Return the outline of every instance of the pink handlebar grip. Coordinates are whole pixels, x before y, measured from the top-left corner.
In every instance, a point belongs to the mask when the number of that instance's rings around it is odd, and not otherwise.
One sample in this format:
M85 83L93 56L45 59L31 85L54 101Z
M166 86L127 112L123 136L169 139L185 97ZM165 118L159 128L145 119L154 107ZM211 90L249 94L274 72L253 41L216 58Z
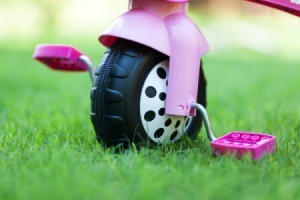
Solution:
M275 151L276 145L276 137L271 135L258 133L242 132L232 132L215 140L211 142L211 145L213 150L213 154L216 155L234 154L238 157L242 157L243 155L250 154L254 160L258 160L262 158L266 154L271 154Z
M71 71L88 71L89 69L85 62L84 62L79 58L84 55L78 50L73 47L69 46L61 45L38 45L35 50L33 57L35 59L43 63L51 68L56 70Z

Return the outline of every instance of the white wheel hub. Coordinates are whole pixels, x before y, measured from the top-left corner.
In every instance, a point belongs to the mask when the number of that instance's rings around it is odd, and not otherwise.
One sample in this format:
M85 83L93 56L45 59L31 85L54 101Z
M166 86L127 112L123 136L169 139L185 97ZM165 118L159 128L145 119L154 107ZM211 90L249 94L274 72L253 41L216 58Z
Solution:
M155 142L161 144L167 144L180 139L186 132L191 124L192 120L192 117L183 117L169 116L165 114L165 104L166 96L168 81L168 71L169 61L163 61L157 65L151 70L144 83L141 95L140 104L140 115L143 126L148 136Z

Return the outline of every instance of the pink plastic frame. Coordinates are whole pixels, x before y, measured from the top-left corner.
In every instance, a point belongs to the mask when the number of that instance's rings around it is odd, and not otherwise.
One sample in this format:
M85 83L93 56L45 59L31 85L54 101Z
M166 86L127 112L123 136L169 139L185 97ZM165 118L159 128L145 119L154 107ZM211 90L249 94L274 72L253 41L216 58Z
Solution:
M298 0L246 0L248 1L258 3L264 5L281 10L287 12L288 12L299 17L300 17L300 1Z
M110 25L98 39L104 46L109 47L113 45L119 38L130 40L152 48L170 57L169 78L169 83L167 92L166 107L166 114L181 116L186 116L195 115L196 111L189 106L196 101L197 96L200 66L200 58L207 53L209 49L207 41L202 33L187 15L188 0L171 0L167 1L159 0L129 0L130 6L129 11L121 16Z

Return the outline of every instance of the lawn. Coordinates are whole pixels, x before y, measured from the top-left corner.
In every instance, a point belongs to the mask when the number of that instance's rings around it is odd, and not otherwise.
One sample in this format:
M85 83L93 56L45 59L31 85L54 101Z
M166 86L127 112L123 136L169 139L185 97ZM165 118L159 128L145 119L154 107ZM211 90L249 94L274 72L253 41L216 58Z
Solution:
M203 129L195 141L184 140L170 146L158 147L154 149L144 148L138 151L133 147L125 152L114 154L112 149L105 149L97 144L89 117L90 107L89 95L90 85L88 74L72 74L53 72L31 59L34 46L33 43L11 41L0 47L0 199L205 199L296 199L300 197L300 94L299 89L300 59L287 59L278 55L265 55L241 49L237 49L218 54L213 53L204 58L204 66L208 82L208 110L213 128L218 137L232 130L254 131L275 134L278 140L276 153L259 161L253 161L248 158L238 160L228 157L212 158L209 143ZM104 51L95 41L75 41L76 45L91 55L94 61L99 61Z

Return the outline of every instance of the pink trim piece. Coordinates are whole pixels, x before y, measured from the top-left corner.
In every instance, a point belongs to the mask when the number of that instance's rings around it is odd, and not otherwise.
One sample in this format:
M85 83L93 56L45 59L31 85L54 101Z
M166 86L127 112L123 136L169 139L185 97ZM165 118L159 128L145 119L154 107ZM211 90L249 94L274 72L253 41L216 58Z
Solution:
M231 132L226 135L219 138L211 143L214 155L219 155L234 154L239 158L245 155L250 154L254 160L258 160L262 158L266 154L270 154L274 153L276 146L276 137L271 135L259 133L243 132Z
M79 59L83 54L78 50L73 47L64 45L38 45L35 50L33 57L35 59L43 63L51 68L56 70L73 71L88 71L88 66L83 62Z
M248 1L257 3L268 6L274 8L290 13L299 17L300 17L300 1L298 0L246 0Z
M180 14L173 14L164 19L168 31L170 48L170 59L169 80L166 103L166 114L172 115L183 116L195 115L196 114L195 110L190 107L192 103L196 103L197 98L200 64L200 59L208 50L208 44L203 35L194 24L186 15Z

